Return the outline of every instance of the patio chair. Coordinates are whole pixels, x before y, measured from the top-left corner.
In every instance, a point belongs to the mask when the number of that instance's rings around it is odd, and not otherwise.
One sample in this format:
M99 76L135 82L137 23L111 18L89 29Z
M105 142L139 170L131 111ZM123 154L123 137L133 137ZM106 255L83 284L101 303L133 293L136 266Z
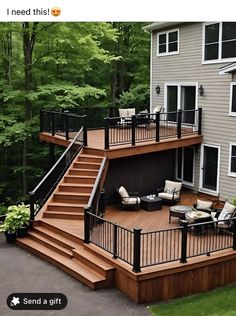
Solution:
M163 202L163 203L173 205L180 201L180 194L182 186L182 182L176 182L168 180L165 180L165 187L163 188L158 189L158 197L162 198Z
M163 107L160 105L159 105L154 108L152 113L155 114L158 112L162 113L161 112L163 111Z
M231 230L233 223L233 222L231 219L236 216L236 206L226 201L224 206L223 209L215 209L215 211L211 213L213 220L216 221L216 226L219 228L224 229Z
M120 108L119 110L119 114L120 120L119 125L122 127L129 125L131 125L132 121L132 116L136 114L136 112L135 108L128 108L124 109Z
M121 198L121 205L125 208L131 209L135 209L138 210L140 206L140 199L137 195L139 194L136 192L127 192L127 190L122 186L120 186L118 190L117 190Z

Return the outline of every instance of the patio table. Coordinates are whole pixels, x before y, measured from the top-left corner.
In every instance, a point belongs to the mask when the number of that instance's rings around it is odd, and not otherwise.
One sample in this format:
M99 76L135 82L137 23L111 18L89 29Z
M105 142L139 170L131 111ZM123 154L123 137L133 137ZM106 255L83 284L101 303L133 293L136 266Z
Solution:
M169 209L169 224L171 221L171 217L176 217L183 220L185 219L185 214L190 211L193 211L194 209L193 207L184 205L174 205L176 206L171 206Z

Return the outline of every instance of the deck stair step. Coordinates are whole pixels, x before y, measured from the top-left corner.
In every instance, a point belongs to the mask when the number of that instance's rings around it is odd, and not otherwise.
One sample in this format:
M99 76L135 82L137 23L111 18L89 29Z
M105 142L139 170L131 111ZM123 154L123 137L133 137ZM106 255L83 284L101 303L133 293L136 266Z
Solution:
M63 247L63 244L60 245L57 240L56 242L49 239L47 238L49 237L42 236L37 230L33 230L28 232L28 237L31 239L36 241L41 244L46 246L47 248L51 249L60 254L63 255L68 258L72 258L73 256L72 250L67 248Z
M53 241L53 242L58 244L62 246L67 249L71 250L81 244L78 243L80 242L73 241L71 237L72 236L63 236L60 231L57 232L53 230L49 227L46 227L41 225L39 226L35 226L33 229L33 231L49 240Z
M87 193L91 193L93 186L92 184L84 184L66 183L64 182L59 185L59 190L63 192L70 192Z
M114 267L101 258L100 258L94 254L88 251L82 246L78 246L77 248L72 250L73 254L73 257L80 262L81 262L87 266L88 266L99 273L105 277L109 279L112 279L114 270Z
M86 162L101 163L103 158L103 157L98 156L94 155L82 154L78 156L77 161L80 162Z
M49 218L66 219L79 220L83 220L84 216L84 214L83 213L67 212L62 212L50 211L46 211L43 213L43 217L45 218Z
M68 204L72 203L73 204L77 203L82 204L88 202L90 195L89 193L84 193L66 192L56 192L53 197L53 200L56 202L68 203Z
M98 170L93 169L89 169L83 168L84 169L73 168L73 167L69 169L69 171L68 175L86 176L92 176L96 177L98 173Z
M83 263L78 261L77 259L71 259L64 256L51 249L37 241L32 239L29 235L28 237L17 239L16 243L22 247L30 251L51 263L55 265L79 280L86 285L92 289L110 286L110 280L106 280L106 278Z
M102 163L87 162L83 162L83 161L81 162L75 162L73 163L73 167L79 169L89 169L98 170L101 164Z
M83 213L85 208L87 204L86 203L82 204L75 204L69 203L71 204L66 203L62 203L50 202L47 207L47 211L66 212L68 211L69 212Z
M64 183L69 183L86 184L94 184L96 179L96 176L80 176L67 174L64 178Z

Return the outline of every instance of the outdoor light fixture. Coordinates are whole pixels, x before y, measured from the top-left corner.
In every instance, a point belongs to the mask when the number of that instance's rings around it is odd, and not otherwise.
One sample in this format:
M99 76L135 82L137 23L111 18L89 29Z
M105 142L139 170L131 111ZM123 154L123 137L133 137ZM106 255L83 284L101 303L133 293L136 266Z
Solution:
M155 90L156 88L156 93L159 94L160 94L160 86L158 86L160 85L156 86Z
M198 90L199 91L199 95L202 96L204 92L204 88L201 84Z

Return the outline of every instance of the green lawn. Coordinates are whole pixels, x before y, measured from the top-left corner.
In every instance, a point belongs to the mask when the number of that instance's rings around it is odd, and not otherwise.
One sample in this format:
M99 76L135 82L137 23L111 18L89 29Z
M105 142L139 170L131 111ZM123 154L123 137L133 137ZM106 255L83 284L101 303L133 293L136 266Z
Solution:
M209 292L170 301L167 303L161 303L157 305L153 305L148 307L149 312L154 316L218 316L232 316L236 315L236 284L225 287Z

